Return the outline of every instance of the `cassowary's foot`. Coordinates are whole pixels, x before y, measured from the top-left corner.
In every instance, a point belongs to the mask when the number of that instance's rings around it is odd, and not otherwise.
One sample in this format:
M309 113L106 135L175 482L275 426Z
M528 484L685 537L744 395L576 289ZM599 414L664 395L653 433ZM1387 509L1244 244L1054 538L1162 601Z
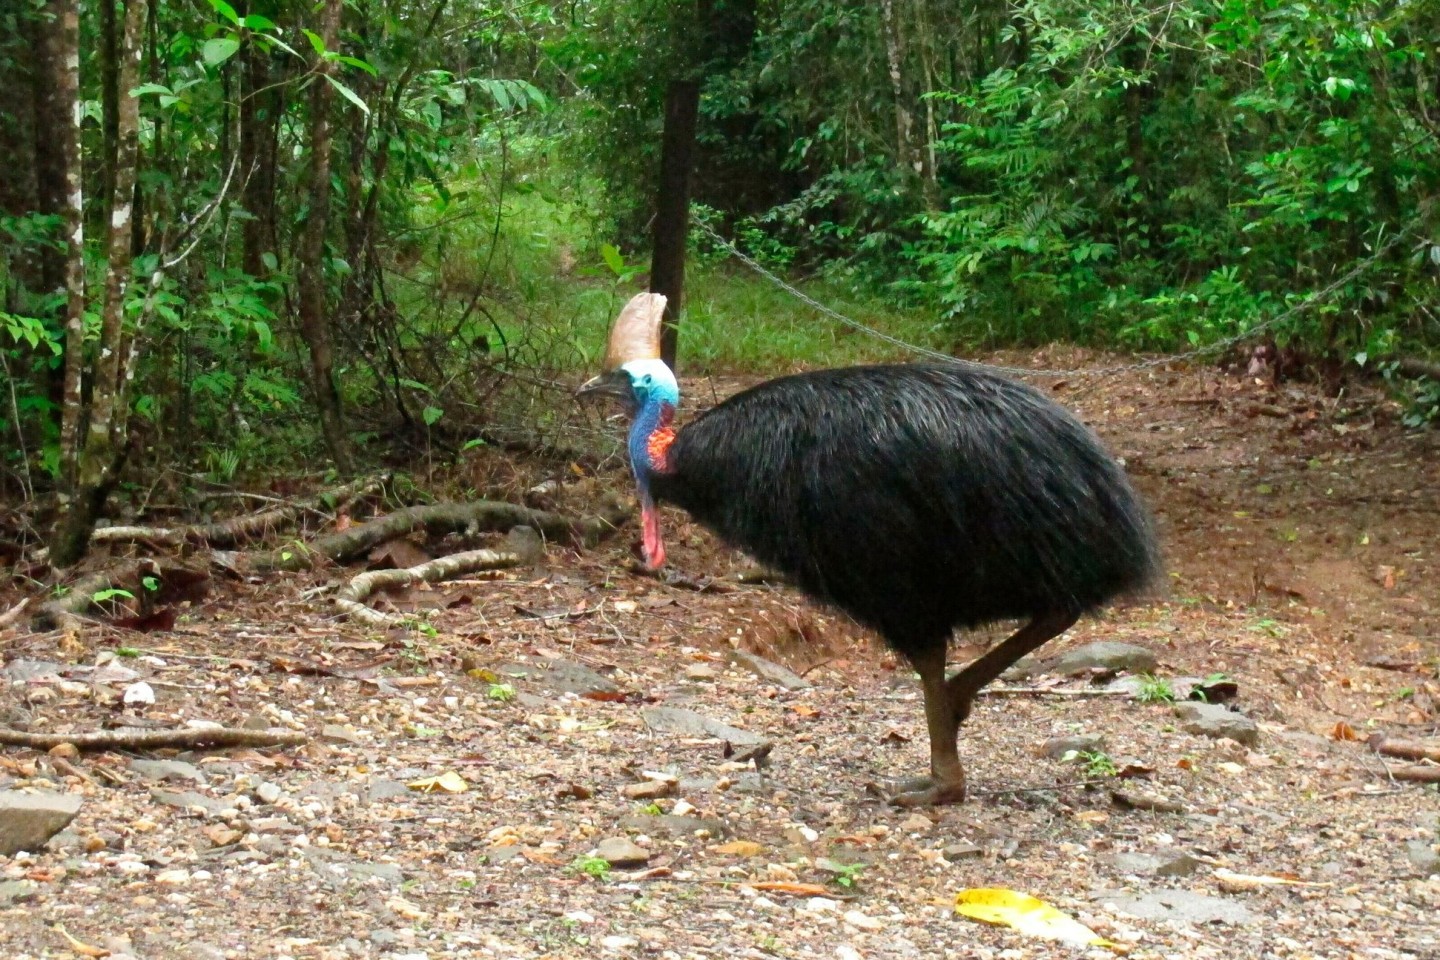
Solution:
M886 798L891 805L908 808L945 805L959 803L965 799L966 785L962 774L958 780L938 780L932 777L925 777L904 781L896 785L896 792Z

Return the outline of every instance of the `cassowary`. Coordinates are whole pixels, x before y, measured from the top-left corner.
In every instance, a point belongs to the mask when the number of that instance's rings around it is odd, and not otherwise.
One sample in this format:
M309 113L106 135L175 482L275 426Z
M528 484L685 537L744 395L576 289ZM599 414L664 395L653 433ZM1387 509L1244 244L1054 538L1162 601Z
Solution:
M726 541L787 575L806 593L839 608L870 628L911 663L921 679L930 745L931 777L901 785L891 802L909 806L962 801L966 783L955 739L978 691L1023 656L1065 631L1083 614L1154 582L1161 567L1151 520L1118 465L1073 415L1035 390L1001 376L955 365L856 366L782 377L739 393L675 431L678 383L658 352L664 296L641 293L626 306L611 331L602 374L580 387L580 393L610 393L624 400L634 414L627 446L642 510L642 554L651 570L665 563L656 502L678 505ZM1007 619L1026 620L1022 628L947 680L945 670L951 630Z

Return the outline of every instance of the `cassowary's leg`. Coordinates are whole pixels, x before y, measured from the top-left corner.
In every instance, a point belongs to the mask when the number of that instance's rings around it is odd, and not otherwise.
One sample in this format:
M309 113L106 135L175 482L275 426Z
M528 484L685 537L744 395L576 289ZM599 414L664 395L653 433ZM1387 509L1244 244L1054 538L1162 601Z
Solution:
M920 676L926 716L931 758L931 777L902 785L899 792L890 797L890 803L909 807L961 802L965 794L965 776L958 754L956 740L958 724L945 681L946 643L942 641L927 647L923 653L912 654L909 659Z
M970 663L945 684L948 701L954 716L955 731L969 715L972 702L977 693L1020 659L1062 633L1077 621L1078 614L1067 612L1057 612L1039 616L1001 643Z

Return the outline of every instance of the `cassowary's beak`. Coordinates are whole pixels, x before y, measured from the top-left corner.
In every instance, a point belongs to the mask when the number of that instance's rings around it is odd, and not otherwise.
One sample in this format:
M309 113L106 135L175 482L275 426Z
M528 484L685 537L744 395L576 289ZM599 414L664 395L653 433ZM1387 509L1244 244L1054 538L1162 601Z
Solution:
M628 399L632 395L628 376L623 370L615 369L588 380L577 389L575 396L578 399L595 394L609 395L622 399Z

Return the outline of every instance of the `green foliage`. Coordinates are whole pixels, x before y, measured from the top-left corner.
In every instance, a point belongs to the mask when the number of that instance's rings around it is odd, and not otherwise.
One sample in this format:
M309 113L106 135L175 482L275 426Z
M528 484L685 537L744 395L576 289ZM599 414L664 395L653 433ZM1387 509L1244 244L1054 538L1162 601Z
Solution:
M565 872L575 875L584 875L603 882L609 879L612 867L609 861L601 857L585 855L575 858L567 868Z
M1175 703L1176 697L1173 686L1168 679L1148 674L1139 676L1139 687L1136 693L1136 699L1143 703Z
M1086 776L1090 778L1101 778L1114 776L1119 772L1119 768L1111 757L1103 751L1068 751L1062 758L1062 762L1079 762L1084 764Z

